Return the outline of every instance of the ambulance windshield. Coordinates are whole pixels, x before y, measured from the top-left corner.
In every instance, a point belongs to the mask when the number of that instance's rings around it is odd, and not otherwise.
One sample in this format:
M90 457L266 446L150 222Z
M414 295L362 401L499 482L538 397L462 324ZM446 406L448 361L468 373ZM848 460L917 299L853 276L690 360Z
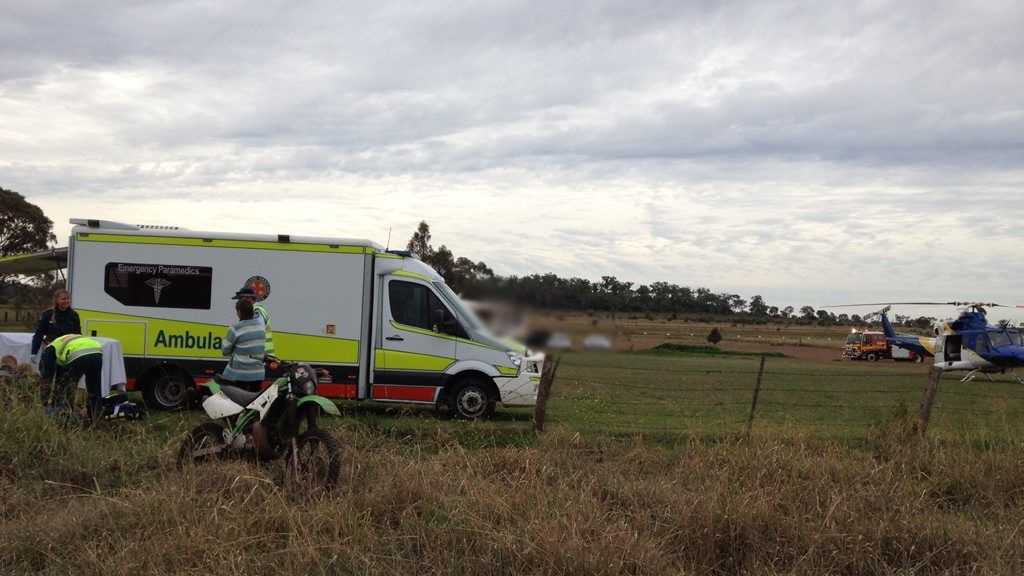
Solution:
M465 305L457 294L452 291L444 282L434 282L435 288L443 295L445 300L456 310L457 314L475 330L480 331L489 332L481 320L476 315L476 314Z

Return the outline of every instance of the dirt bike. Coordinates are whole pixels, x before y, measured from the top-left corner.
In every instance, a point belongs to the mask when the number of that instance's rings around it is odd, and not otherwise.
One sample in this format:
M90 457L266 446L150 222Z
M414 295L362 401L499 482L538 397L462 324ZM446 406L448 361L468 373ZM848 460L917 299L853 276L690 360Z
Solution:
M285 374L261 392L251 392L232 385L218 376L206 384L209 396L202 401L202 408L214 422L206 422L193 429L181 443L177 460L179 468L189 464L232 456L253 457L261 461L284 459L286 480L298 482L305 491L328 490L336 483L340 470L340 451L335 439L316 425L320 412L340 416L339 410L330 400L316 394L318 375L309 364L279 363ZM278 362L272 359L268 362L275 368Z

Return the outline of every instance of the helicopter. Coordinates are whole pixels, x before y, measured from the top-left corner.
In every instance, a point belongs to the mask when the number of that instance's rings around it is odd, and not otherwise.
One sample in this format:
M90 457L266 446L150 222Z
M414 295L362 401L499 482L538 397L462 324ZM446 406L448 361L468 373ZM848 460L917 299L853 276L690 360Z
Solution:
M1014 368L1024 368L1024 336L1020 330L1004 324L990 325L987 320L987 309L995 307L1010 308L1001 304L968 302L889 302L881 303L835 306L840 307L865 306L884 306L877 314L881 316L884 333L890 344L922 355L934 357L934 368L943 371L967 371L961 382L972 381L978 374L984 374L991 379L991 374L1012 372ZM887 315L893 305L918 306L955 306L960 308L958 318L934 326L934 338L897 334ZM1024 383L1024 378L1014 375L1018 382Z

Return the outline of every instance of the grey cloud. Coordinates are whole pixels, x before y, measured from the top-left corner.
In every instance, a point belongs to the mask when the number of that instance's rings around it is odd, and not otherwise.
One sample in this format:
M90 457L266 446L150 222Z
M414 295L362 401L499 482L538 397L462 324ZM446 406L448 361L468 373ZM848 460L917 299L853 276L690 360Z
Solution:
M632 280L676 279L741 292L751 281L781 293L805 294L847 282L869 289L886 277L893 293L936 282L969 290L972 277L993 285L1024 280L1012 257L1024 210L1024 33L1024 8L1017 2L955 3L908 2L810 3L680 2L660 1L572 5L527 2L262 4L193 2L72 4L40 2L9 5L0 24L0 176L1 184L43 198L97 196L119 202L141 202L152 195L193 199L245 189L255 204L273 205L273 189L295 194L301 206L346 206L355 219L427 219L452 233L449 246L513 274L554 267L566 274L611 273ZM473 223L513 204L517 220L483 229ZM380 215L379 204L403 202L398 215ZM352 192L372 188L378 203ZM516 250L493 252L514 237ZM331 222L319 215L308 220L326 228Z

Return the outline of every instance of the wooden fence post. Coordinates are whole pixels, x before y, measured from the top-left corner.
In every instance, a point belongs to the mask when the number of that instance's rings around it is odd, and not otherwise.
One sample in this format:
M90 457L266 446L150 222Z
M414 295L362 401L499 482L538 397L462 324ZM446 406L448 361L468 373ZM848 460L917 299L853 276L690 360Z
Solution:
M557 370L561 360L560 355L559 357L549 358L544 362L536 400L534 420L534 430L539 433L544 431L544 427L546 414L546 406Z
M762 355L760 361L759 369L755 385L750 413L748 419L746 433L748 437L750 435L757 405L762 382L766 359L766 355Z
M929 423L931 411L938 391L939 384L942 374L942 370L932 367L929 372L928 383L921 401L919 415L919 431L922 437L924 437Z

